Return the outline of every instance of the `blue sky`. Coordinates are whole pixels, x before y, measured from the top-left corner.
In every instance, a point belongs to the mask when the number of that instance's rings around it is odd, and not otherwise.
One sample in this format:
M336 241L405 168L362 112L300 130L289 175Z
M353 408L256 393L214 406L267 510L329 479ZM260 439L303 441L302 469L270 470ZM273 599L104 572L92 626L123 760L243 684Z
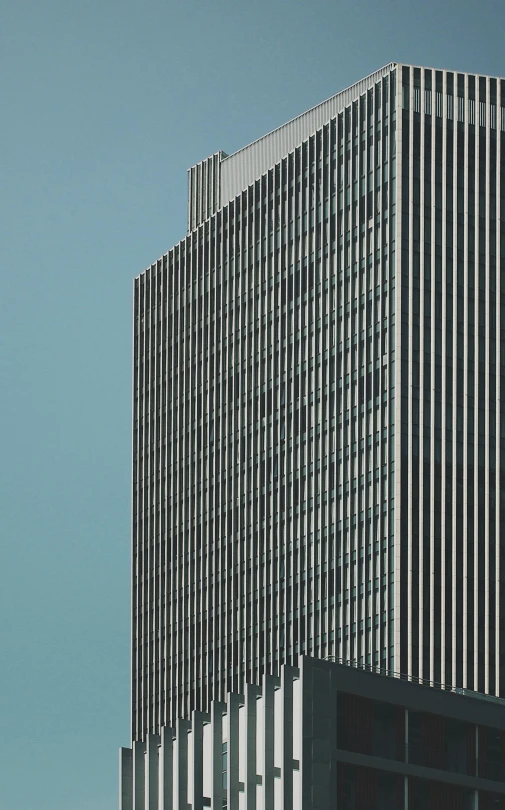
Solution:
M2 453L0 472L1 611L0 726L0 810L107 810L117 807L117 750L129 742L129 673L131 298L133 277L185 235L187 167L219 149L232 152L392 60L505 76L504 52L505 5L502 1L331 0L182 0L122 0L3 0L0 6L0 224L0 342Z

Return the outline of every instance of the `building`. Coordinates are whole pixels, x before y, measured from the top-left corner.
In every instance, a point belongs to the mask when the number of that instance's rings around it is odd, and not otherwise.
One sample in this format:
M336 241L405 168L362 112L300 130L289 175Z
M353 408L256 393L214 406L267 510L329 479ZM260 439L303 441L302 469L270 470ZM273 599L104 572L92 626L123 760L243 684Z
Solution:
M505 84L501 79L391 64L232 155L218 152L189 171L188 235L134 281L132 740L140 741L210 705L297 662L300 654L319 658L334 656L466 689L505 695L505 606L501 581L505 516L505 398L501 395L505 237L501 214L504 192Z
M298 668L281 666L280 678L264 675L262 688L247 685L244 695L229 694L225 703L212 702L208 714L194 711L189 720L178 720L175 730L163 727L161 735L151 735L121 751L121 810L202 810L207 807L234 810L412 810L502 810L505 806L505 701L476 694L472 696L439 690L315 659L300 656Z

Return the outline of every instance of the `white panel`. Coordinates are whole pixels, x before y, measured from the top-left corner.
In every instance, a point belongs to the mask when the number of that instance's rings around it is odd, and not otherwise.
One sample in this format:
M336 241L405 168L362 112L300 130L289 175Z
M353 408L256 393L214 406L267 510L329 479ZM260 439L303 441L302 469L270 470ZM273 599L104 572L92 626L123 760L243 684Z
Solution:
M241 705L238 713L239 721L239 781L244 782L246 781L246 746L247 742L246 733L246 705Z
M203 753L203 792L205 796L211 796L212 778L212 762L211 758L212 744L212 726L206 723L203 727L203 739L202 743Z
M282 767L282 749L283 721L282 703L283 693L281 689L276 689L274 692L274 767Z
M256 705L256 741L258 757L257 758L257 770L258 774L263 775L263 758L262 753L264 745L264 697L258 697Z
M280 778L274 778L274 810L282 810L282 787Z
M293 771L293 798L295 803L296 801L295 807L299 807L299 802L301 786L300 775L300 771Z
M301 680L298 678L293 681L293 758L299 760L301 755Z
M194 800L193 766L194 758L194 736L192 732L188 732L187 753L187 780L188 790L187 795L188 803L192 804Z

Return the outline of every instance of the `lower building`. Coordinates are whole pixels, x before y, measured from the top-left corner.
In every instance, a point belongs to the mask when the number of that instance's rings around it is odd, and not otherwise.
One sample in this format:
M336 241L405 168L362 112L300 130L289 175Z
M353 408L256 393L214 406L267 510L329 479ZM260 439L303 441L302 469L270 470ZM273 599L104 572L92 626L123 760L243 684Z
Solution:
M244 695L229 694L226 702L212 702L210 713L193 712L191 721L179 720L175 729L164 727L161 733L120 751L120 810L300 810L494 810L505 810L505 700L459 690L439 689L329 661L300 657L298 668L282 666L280 678L265 676L261 686L248 685Z

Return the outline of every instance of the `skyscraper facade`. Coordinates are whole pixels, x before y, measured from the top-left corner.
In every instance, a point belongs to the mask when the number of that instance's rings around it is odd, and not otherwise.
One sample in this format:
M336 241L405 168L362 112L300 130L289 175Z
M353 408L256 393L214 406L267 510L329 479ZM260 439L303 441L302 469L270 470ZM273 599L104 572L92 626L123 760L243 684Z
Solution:
M188 235L134 281L134 330L132 739L139 740L244 686L297 661L299 654L356 660L429 680L499 694L505 693L505 616L501 586L505 417L501 403L502 337L501 267L505 267L505 236L500 214L504 194L505 84L502 80L393 63L232 155L219 152L189 170Z

